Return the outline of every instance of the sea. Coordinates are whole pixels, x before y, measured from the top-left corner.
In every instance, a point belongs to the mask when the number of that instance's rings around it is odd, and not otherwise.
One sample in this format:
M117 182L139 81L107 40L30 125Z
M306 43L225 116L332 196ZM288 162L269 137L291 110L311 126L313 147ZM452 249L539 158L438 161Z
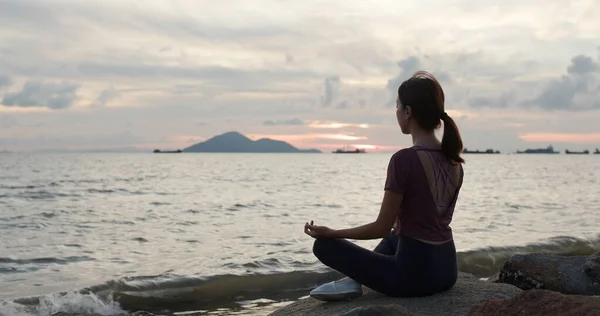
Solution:
M310 221L337 229L364 224L375 219L379 210L390 153L342 154L261 154L44 153L6 153L0 156L0 315L48 316L58 312L115 315L128 311L144 310L160 315L264 315L306 296L313 287L340 276L318 262L312 253L312 238L304 234L303 225ZM485 279L497 272L512 254L538 252L565 255L588 255L600 248L600 181L600 155L518 155L514 154L486 155L466 154L464 183L452 224L461 270ZM355 241L361 246L373 248L377 240Z

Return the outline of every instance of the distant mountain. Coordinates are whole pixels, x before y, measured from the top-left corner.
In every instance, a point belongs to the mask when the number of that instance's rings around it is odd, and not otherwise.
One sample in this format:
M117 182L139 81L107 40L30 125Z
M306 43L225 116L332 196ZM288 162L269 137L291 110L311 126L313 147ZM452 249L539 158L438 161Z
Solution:
M321 153L321 151L314 149L299 149L287 143L282 141L265 138L254 141L239 133L234 131L218 135L213 137L205 141L183 149L183 152L206 152L237 153Z

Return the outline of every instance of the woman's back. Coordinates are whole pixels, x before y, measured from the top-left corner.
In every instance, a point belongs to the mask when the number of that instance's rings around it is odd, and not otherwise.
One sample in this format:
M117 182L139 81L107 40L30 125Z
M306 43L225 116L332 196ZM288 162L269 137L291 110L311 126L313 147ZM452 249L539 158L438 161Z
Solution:
M399 234L428 242L439 243L452 239L452 231L449 225L452 220L455 204L462 185L463 171L461 164L454 164L444 156L443 152L439 149L428 148L422 145L417 145L401 150L394 155L391 160L392 172L397 174L390 177L392 181L385 184L387 188L399 187L394 183L393 179L404 178L403 188L404 196L396 227Z

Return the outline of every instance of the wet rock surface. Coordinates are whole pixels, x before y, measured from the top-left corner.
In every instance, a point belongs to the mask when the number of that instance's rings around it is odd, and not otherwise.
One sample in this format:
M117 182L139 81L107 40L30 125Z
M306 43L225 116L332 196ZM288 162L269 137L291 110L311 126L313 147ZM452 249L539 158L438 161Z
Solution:
M498 282L508 284L514 285L524 290L539 289L549 290L567 294L592 295L600 295L600 283L595 276L598 271L597 253L591 256L575 256L569 257L539 254L515 255L510 258L504 265L500 272Z
M459 278L454 288L446 292L427 297L409 298L395 298L386 296L366 288L362 297L350 301L334 302L323 302L311 298L303 299L280 309L270 314L272 316L303 315L309 316L358 315L384 315L376 312L388 310L387 315L403 315L436 316L440 315L451 316L465 316L475 304L491 299L510 299L523 291L518 288L508 284L502 284L483 281L470 274L460 273ZM347 314L353 312L358 314Z
M470 311L469 316L497 316L516 315L539 316L555 315L568 316L595 316L600 315L600 298L591 296L575 295L568 295L546 290L528 290L511 299L494 299L483 302L474 306Z

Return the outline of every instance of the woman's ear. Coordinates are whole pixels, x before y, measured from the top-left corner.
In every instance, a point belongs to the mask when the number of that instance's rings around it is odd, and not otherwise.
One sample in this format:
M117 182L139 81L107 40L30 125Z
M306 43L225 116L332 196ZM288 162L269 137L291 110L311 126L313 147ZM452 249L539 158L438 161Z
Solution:
M412 114L412 108L410 106L406 106L404 110L405 112L406 117L407 119L411 118Z

